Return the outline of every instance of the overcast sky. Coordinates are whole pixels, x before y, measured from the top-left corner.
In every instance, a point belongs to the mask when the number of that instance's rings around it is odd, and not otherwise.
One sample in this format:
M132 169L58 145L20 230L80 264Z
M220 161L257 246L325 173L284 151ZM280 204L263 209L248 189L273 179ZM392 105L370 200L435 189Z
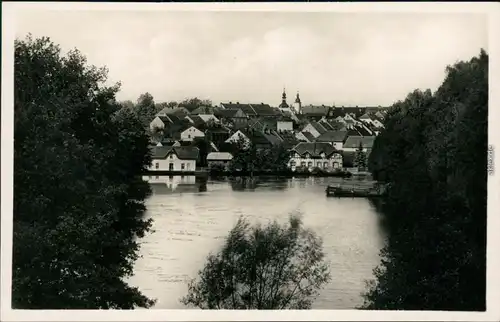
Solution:
M91 64L108 67L111 81L122 81L122 90L117 98L136 100L141 93L150 92L158 102L176 100L197 96L218 103L222 101L263 102L276 106L280 103L282 89L286 87L290 103L299 90L303 104L370 105L388 105L396 100L404 98L408 92L416 88L437 88L443 79L446 65L478 54L481 48L487 49L487 17L479 14L351 13L243 12L83 11L36 11L17 16L16 37L22 37L30 32L35 36L49 36L65 50L76 47L84 53Z

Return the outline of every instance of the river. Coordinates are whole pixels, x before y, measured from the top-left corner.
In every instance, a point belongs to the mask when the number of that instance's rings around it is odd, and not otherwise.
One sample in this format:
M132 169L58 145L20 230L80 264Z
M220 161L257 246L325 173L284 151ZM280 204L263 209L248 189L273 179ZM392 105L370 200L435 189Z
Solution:
M383 245L384 235L377 214L368 200L361 198L326 198L325 185L343 180L338 178L233 178L200 182L193 176L175 177L145 177L151 184L152 194L146 201L148 218L154 218L153 231L140 240L140 257L135 264L134 275L129 280L130 285L136 286L147 296L158 299L154 308L167 309L185 309L178 299L187 293L187 281L195 276L203 266L207 255L218 250L228 232L240 216L244 216L252 222L266 223L275 219L286 223L291 212L298 211L302 212L304 225L312 229L323 238L323 246L330 268L332 279L321 291L313 305L313 309L352 309L363 303L361 293L366 290L365 281L373 276L372 270L380 262L379 251Z

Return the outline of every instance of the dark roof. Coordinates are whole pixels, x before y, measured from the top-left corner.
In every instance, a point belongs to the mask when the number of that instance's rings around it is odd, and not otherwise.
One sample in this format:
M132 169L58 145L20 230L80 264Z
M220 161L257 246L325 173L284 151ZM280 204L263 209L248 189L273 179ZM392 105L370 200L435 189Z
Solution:
M273 116L278 114L276 112L270 105L262 103L260 104L250 104L250 105L255 113L256 115L263 116Z
M347 136L347 131L327 131L316 138L317 143L318 142L344 142Z
M210 106L200 106L198 107L192 111L191 112L192 115L205 114L213 114L215 109L214 107Z
M172 122L170 118L167 116L157 116L164 124L169 123L171 123Z
M296 138L294 133L289 131L282 131L284 132L279 132L276 134L280 137L285 148L290 149L292 148L300 142L297 138Z
M196 126L203 125L205 124L205 122L200 116L196 115L190 115L189 118L194 122L192 123Z
M176 154L179 159L184 160L195 160L198 158L199 150L197 147L189 146L182 146L178 147L170 146L154 146L151 150L153 159L164 159L172 152Z
M169 117L169 119L174 123L180 123L183 118L184 118L184 115L181 116L183 117L178 117L180 116L175 114L171 114L167 116Z
M361 125L355 125L355 127L362 136L370 136L373 134L363 126Z
M227 118L231 118L240 110L237 108L228 108L224 109L221 109L217 111L215 111L214 115L217 117Z
M311 155L311 157L320 157L321 153L325 153L327 157L331 155L336 152L341 153L332 146L332 145L328 143L318 142L301 142L295 146L292 150L296 152L302 156L307 153Z
M278 144L282 141L275 135L271 133L266 133L253 129L241 129L240 131L248 138L249 138L252 143L256 145L276 145Z
M321 123L313 121L314 122L310 122L311 125L321 134L325 133L328 130L324 127L326 126L321 125Z
M237 103L235 104L231 102L229 103L221 103L221 105L225 107L227 109L238 109L242 110L245 114L252 116L256 115L255 111L254 110L250 104L243 104Z
M277 122L275 119L267 118L257 118L259 119L250 120L249 122L249 126L257 130L262 131L267 130L265 129L277 130Z
M313 140L314 142L315 138L313 134L307 131L303 131L302 133L308 140L312 142Z
M181 104L183 103L179 104L180 109L181 108L184 108L190 112L190 113L198 108L200 106L189 104Z
M323 106L316 106L308 105L310 106L306 106L302 107L301 112L303 114L307 115L326 116L327 113L329 109L329 107L327 106L321 105Z
M361 142L364 148L372 149L373 145L375 138L375 136L367 136L363 137L359 136L349 136L346 140L343 146L345 148L358 148L360 143Z

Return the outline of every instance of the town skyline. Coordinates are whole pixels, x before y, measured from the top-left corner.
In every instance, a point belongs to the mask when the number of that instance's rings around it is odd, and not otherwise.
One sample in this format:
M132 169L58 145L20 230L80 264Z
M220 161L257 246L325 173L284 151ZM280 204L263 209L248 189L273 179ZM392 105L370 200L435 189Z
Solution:
M76 47L85 55L91 64L109 68L109 82L121 81L122 87L117 99L136 101L140 94L150 92L157 102L178 101L193 97L210 100L216 104L220 102L263 102L276 106L281 102L282 91L285 86L289 102L299 91L304 105L387 106L403 98L413 88L436 89L443 79L446 66L451 62L470 59L483 48L487 50L487 22L481 14L463 13L402 13L274 12L200 12L142 11L138 12L116 11L53 11L39 9L19 13L15 37L22 38L30 32L34 37L49 36L66 51Z

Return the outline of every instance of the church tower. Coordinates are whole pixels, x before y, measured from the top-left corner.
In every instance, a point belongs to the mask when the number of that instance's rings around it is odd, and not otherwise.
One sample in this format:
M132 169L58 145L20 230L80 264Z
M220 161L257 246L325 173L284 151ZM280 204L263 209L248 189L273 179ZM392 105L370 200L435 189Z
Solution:
M286 96L285 87L283 90L282 97L282 101L279 107L281 109L288 109L289 107L289 106L286 101Z
M297 92L296 99L295 98L294 108L296 113L301 114L302 110L301 112L301 100L299 94L299 92Z

